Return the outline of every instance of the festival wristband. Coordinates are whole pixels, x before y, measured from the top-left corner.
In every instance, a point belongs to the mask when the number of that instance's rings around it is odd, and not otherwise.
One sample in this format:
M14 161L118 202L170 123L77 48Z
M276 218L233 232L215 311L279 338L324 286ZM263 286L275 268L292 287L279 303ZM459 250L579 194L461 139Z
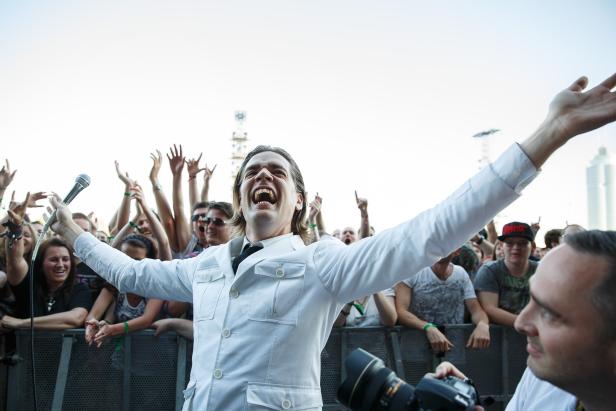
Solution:
M423 330L427 332L429 328L436 327L433 323L428 322L423 326Z

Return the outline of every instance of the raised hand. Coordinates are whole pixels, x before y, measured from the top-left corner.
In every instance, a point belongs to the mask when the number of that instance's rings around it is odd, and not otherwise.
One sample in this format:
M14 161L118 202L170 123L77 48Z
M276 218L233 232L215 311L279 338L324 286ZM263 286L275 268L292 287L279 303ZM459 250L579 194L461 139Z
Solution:
M153 163L152 167L150 171L149 178L153 185L158 183L158 176L162 163L162 156L161 152L157 149L156 154L152 153L150 153L150 157L153 161Z
M368 201L367 199L362 198L358 197L357 191L355 189L355 196L357 205L359 209L362 214L367 213Z
M199 166L199 162L202 157L202 153L200 153L199 157L196 159L192 158L194 159L185 160L187 167L188 174L191 179L196 177L197 174L202 171L206 170L206 168L200 168Z
M204 179L205 181L209 181L211 178L217 166L217 164L216 163L212 169L208 168L207 164L205 164L205 166L203 170L204 172Z
M616 120L616 92L612 91L616 84L616 73L588 91L584 91L588 84L588 78L584 76L579 78L570 86L555 96L549 107L548 120L555 120L557 129L561 131L566 139L593 130Z
M11 173L10 165L8 159L5 160L5 164L0 170L0 190L4 190L9 186L12 181L17 170L12 171Z
M114 161L117 174L120 180L124 183L127 188L129 188L135 184L134 180L130 178L128 172L124 173L122 173L119 166L119 162L117 160L115 161Z
M131 192L131 197L136 200L140 207L143 209L147 208L147 206L145 198L142 187L138 184L134 184L129 190L130 194Z
M539 232L540 228L540 225L541 217L539 217L538 221L534 223L531 224L530 227L533 232L534 236L535 235Z
M168 158L171 171L173 175L178 175L182 172L185 161L185 157L183 156L181 143L179 146L179 151L175 144L170 149L170 154L167 154L167 158Z
M310 202L309 207L309 222L314 224L316 216L320 213L320 212L322 204L322 199L317 193L313 201Z

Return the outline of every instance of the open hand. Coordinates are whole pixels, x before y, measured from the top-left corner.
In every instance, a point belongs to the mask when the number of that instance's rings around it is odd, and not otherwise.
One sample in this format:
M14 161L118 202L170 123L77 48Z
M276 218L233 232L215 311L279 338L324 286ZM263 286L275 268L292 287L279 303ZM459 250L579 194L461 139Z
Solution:
M158 176L162 163L162 155L160 151L156 149L156 154L152 153L150 153L150 157L153 161L152 167L150 171L149 178L153 185L154 184L158 183Z
M179 150L175 144L170 149L170 154L166 154L168 159L172 174L175 175L181 174L185 162L185 158L182 153L182 147L180 143Z
M584 91L588 84L588 78L584 76L579 78L570 86L556 95L549 105L548 120L553 120L566 139L593 130L616 120L616 92L612 91L616 84L616 73L588 91Z
M135 184L135 181L130 178L128 172L124 173L122 173L119 166L119 162L117 160L115 161L114 161L117 174L119 179L124 183L127 188L130 187Z

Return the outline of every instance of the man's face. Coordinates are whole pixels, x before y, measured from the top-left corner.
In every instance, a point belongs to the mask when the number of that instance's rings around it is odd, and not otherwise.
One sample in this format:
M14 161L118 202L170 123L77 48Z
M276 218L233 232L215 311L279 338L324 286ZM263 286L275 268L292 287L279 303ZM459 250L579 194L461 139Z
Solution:
M89 221L82 218L78 218L77 216L77 218L73 218L73 221L83 230L87 232L91 232L91 227Z
M607 381L614 368L614 356L608 356L608 344L602 336L605 328L613 325L606 324L591 301L593 289L601 280L607 271L607 263L599 257L577 252L567 245L562 245L547 254L530 281L531 300L518 316L515 322L515 327L517 331L527 335L528 366L536 376L569 391L579 390L580 386Z
M145 215L146 214L141 214L138 219L137 222L138 229L139 233L145 236L149 237L153 234L150 227L150 223L148 219Z
M350 227L347 227L342 230L340 239L343 242L347 245L351 244L357 240L356 233L354 229Z
M208 208L203 207L201 208L197 208L193 211L192 216L192 224L193 232L202 244L206 242L206 230L207 228L205 222L204 222L207 216Z
M528 239L521 237L511 237L503 240L503 248L505 256L505 262L513 264L523 264L527 263L530 256L535 247L532 244Z
M209 245L218 245L226 243L229 239L230 233L230 228L227 222L227 217L221 210L215 209L210 209L206 218L206 238Z
M291 226L293 215L296 211L301 210L303 203L303 198L301 194L297 193L295 184L291 175L289 162L279 154L272 152L262 152L254 156L249 160L244 169L240 189L240 210L246 221L246 234L251 241L264 239L291 232Z

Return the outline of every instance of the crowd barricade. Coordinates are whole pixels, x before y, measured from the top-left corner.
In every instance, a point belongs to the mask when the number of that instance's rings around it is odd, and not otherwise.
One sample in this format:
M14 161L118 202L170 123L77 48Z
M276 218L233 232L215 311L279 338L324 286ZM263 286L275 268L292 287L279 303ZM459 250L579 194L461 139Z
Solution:
M57 332L37 331L35 335L35 353L37 398L38 410L78 410L181 410L183 399L182 391L188 382L191 364L192 342L172 333L156 337L148 330L130 334L106 344L98 349L85 343L83 329ZM450 352L441 357L433 355L423 332L400 327L334 328L321 356L321 387L325 411L345 409L335 400L338 387L345 378L344 359L356 348L362 348L383 359L385 364L410 384L415 385L427 372L431 372L442 359L452 362L473 379L482 397L492 397L496 402L487 410L503 410L514 391L526 363L526 339L509 328L494 326L490 327L491 343L490 348L478 350L465 349L465 344L474 327L470 325L457 325L446 327L445 333L455 346ZM18 362L8 367L6 386L6 410L33 410L33 399L29 329L16 332Z

